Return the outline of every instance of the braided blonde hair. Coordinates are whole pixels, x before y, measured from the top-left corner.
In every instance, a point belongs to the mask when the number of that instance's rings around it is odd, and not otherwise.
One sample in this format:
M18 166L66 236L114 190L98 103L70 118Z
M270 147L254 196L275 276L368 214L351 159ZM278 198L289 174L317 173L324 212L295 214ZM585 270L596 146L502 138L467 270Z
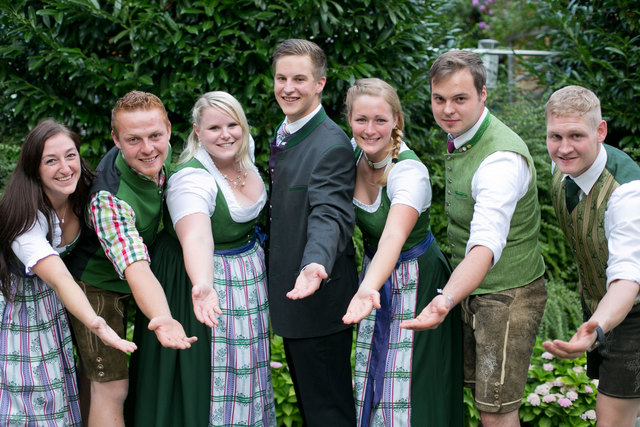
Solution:
M400 100L394 88L383 80L376 78L366 78L357 80L348 90L345 103L347 110L347 116L351 117L354 102L360 96L365 95L382 97L390 106L393 114L397 119L397 123L391 134L391 149L392 165L388 167L383 175L376 183L385 187L389 172L397 161L402 142L404 123L404 117Z

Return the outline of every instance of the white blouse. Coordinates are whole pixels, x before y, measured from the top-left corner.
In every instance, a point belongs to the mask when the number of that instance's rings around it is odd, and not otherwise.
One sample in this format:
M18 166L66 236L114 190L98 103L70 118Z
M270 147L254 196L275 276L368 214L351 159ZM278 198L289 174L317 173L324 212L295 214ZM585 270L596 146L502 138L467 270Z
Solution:
M403 204L414 208L419 214L425 211L430 207L432 196L432 192L430 183L428 170L422 162L411 159L406 159L395 164L387 176L387 180L386 191L392 205L397 204ZM380 205L383 188L380 187L376 200L373 204L369 205L363 203L354 198L353 201L355 205L364 210L371 213L375 212ZM409 149L403 141L399 153ZM358 161L361 161L362 153ZM386 167L390 167L391 163Z
M267 195L264 186L258 201L254 204L247 207L240 204L237 200L229 184L217 168L206 150L201 147L194 156L206 169L187 167L172 175L169 180L166 198L168 208L174 227L179 220L188 215L196 213L203 213L211 217L215 211L217 194L219 186L228 205L231 217L236 222L240 223L247 222L257 217L266 203ZM259 176L258 171L254 164L252 172Z
M28 230L20 235L12 242L11 247L16 256L24 265L27 274L32 274L31 269L41 260L52 255L58 255L64 252L68 246L59 247L62 241L62 232L59 220L54 214L54 221L52 235L52 239L53 245L47 240L48 226L44 213L38 211L37 218L32 227Z

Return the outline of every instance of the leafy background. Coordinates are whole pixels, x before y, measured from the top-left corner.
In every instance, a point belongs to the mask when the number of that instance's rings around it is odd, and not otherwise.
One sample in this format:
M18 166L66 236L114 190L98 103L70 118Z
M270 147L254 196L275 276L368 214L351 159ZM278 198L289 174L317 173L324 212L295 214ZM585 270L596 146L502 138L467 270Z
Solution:
M117 99L133 88L153 92L164 101L172 124L172 143L177 154L190 128L189 112L198 95L211 90L226 90L238 98L246 111L256 143L257 167L267 170L268 142L282 117L273 98L270 56L277 42L293 37L312 39L324 49L328 58L328 79L322 101L329 114L348 132L344 115L344 98L347 88L359 77L381 77L397 88L405 111L407 140L429 169L433 186L432 227L438 241L446 242L446 218L443 212L443 133L434 123L430 109L428 69L438 54L450 48L474 48L484 37L498 40L501 48L540 49L557 53L544 57L500 56L498 87L489 92L488 107L525 139L536 163L542 218L540 239L547 268L549 299L539 338L568 338L581 320L576 290L577 277L573 260L553 214L549 194L549 161L545 145L544 103L551 91L568 84L580 84L594 90L602 102L603 114L609 125L608 143L621 147L636 159L640 158L640 19L640 2L616 0L453 0L393 0L300 0L296 1L228 0L195 1L139 0L0 0L0 189L14 167L22 139L33 126L45 117L53 117L79 132L83 139L82 155L94 166L112 144L109 135L110 110ZM300 421L290 378L285 365L273 368L279 423L296 426ZM531 407L524 397L521 415L529 425L561 425L557 407ZM279 337L273 337L273 362L285 364ZM466 396L469 425L477 422L470 396ZM531 381L548 381L543 375L533 375ZM591 404L592 395L585 395L584 405Z

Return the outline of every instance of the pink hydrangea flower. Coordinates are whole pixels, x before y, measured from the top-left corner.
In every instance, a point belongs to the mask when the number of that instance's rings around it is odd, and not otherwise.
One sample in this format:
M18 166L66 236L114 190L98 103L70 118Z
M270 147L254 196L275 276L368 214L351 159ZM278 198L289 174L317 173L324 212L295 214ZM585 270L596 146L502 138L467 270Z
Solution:
M554 367L552 363L547 363L543 364L543 369L546 371L553 371L554 369Z
M556 401L556 397L555 394L548 394L543 397L542 400L545 403L549 403L554 402Z
M569 391L566 393L566 397L572 402L578 399L578 393L577 393L574 391Z
M593 393L593 389L590 386L586 385L585 386L585 392L591 394L589 393Z
M575 366L572 368L574 372L579 373L583 373L585 371L583 367L579 366Z
M537 395L545 396L549 394L550 390L550 389L549 385L545 384L541 384L536 387L534 391Z
M276 369L278 369L282 367L283 365L282 363L273 361L270 364L271 368Z
M541 354L541 358L549 360L552 360L554 357L551 353L547 352L545 352Z
M572 406L572 401L565 397L563 398L558 399L558 404L563 407L567 407Z
M552 386L557 387L563 387L564 385L564 383L560 377L557 377L556 379L551 382Z
M482 21L481 21L479 22L478 23L478 28L484 30L489 30L490 28L490 27L486 22Z
M539 406L541 402L539 395L535 393L532 393L527 396L527 402L533 406Z

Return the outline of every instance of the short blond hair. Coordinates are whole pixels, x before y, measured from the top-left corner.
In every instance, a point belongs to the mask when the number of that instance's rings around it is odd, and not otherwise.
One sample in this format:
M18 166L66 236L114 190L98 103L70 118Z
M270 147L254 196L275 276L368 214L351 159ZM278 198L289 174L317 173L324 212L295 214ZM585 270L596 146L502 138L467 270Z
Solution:
M118 100L111 113L111 129L116 138L118 138L118 131L116 125L116 117L119 112L129 112L141 110L146 111L157 109L162 113L166 126L169 127L170 123L168 117L167 112L161 100L155 95L148 92L133 90L122 97Z
M597 129L602 119L600 102L597 96L590 89L575 85L571 85L560 89L554 92L550 97L545 106L545 115L547 119L552 116L557 117L576 116L585 118L587 123L591 125L593 129Z

